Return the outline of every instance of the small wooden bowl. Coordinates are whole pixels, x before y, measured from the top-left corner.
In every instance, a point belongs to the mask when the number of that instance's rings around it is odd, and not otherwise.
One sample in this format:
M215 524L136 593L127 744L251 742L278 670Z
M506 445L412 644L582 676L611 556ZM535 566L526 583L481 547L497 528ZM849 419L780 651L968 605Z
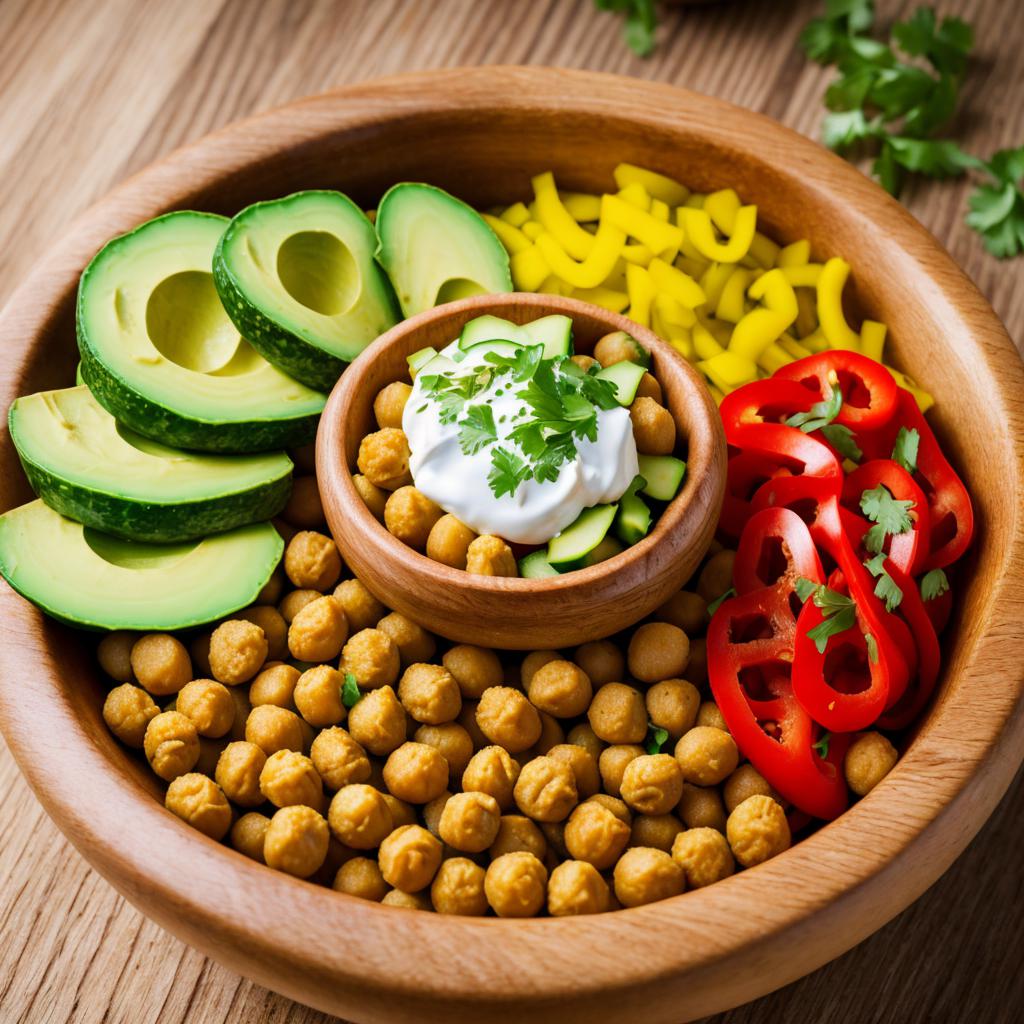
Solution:
M334 389L321 421L317 442L317 473L326 517L347 565L383 603L433 631L455 641L508 649L559 649L610 635L640 620L675 592L691 577L714 535L725 484L725 440L717 408L702 380L681 355L650 331L617 314L583 302L554 296L515 293L501 296L479 296L454 302L403 321L376 341L347 370ZM465 322L487 313L521 324L556 312L573 318L575 352L589 354L600 336L620 329L630 332L652 355L652 367L677 426L677 453L688 462L684 485L646 538L614 557L589 568L546 579L488 577L457 570L426 557L392 536L367 508L351 481L361 439L376 428L372 406L379 389L396 380L408 380L407 356L429 345L439 350L456 338Z

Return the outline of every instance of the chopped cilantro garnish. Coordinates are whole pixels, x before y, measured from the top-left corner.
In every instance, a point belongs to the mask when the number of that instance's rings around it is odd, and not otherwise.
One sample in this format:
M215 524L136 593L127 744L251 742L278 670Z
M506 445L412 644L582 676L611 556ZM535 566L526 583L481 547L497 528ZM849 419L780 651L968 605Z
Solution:
M912 529L913 523L908 513L915 507L912 500L896 500L885 486L881 484L875 488L863 491L860 502L860 508L867 518L874 524L865 535L864 542L867 549L873 554L879 554L883 549L886 536L902 534Z
M920 582L920 593L923 601L931 601L946 593L950 588L948 579L944 571L940 568L931 570L923 576Z
M475 454L487 445L495 442L497 438L493 412L490 406L483 404L477 404L466 407L464 416L459 420L459 441L462 452L467 455Z
M351 708L362 699L363 695L360 691L356 677L351 673L345 673L341 693L342 702L346 708Z
M669 739L669 734L667 730L663 728L654 726L653 723L649 723L646 750L648 754L652 755L660 753L664 744Z
M828 757L831 737L831 733L826 730L812 746L812 749L816 751L821 759L825 759Z
M831 423L838 415L841 409L843 400L842 392L838 386L834 386L827 398L813 404L808 411L794 414L785 421L787 425L797 427L805 433L810 433Z
M858 462L864 454L855 441L851 430L844 425L832 423L821 426L821 433L840 455L854 462Z
M529 470L525 462L514 453L503 447L497 446L492 449L491 457L492 467L488 477L488 483L495 497L500 497L504 494L513 494L521 482L526 479Z
M801 577L796 581L795 588L798 597L804 602L810 597L823 614L823 621L808 631L807 635L814 643L819 653L824 653L830 637L845 632L856 623L856 605L852 599L829 588L822 584L815 584L811 581Z
M713 616L724 602L731 597L735 596L736 592L735 588L731 587L707 606L708 616Z
M898 432L895 441L891 458L907 472L913 475L916 471L920 437L919 432L914 428L901 427Z
M884 602L887 611L892 612L899 606L903 599L903 592L885 569L885 564L886 557L884 553L879 553L863 564L877 580L874 592L877 597Z

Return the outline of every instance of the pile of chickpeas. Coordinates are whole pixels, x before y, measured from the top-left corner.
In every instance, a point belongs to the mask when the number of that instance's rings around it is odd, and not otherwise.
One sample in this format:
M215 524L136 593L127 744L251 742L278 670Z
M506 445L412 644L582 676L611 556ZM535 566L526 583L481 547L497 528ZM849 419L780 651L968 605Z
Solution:
M102 715L118 740L143 752L154 773L167 783L166 807L191 826L267 866L363 899L449 914L520 917L595 913L645 904L713 883L785 850L792 842L785 808L766 781L743 759L706 687L706 605L731 585L732 552L718 549L705 563L694 590L682 590L627 636L585 644L571 652L539 651L514 656L474 646L444 644L412 621L383 607L357 579L347 578L336 545L326 533L314 477L300 478L279 529L288 536L283 563L252 606L211 630L192 635L110 633L99 643L99 663L113 682ZM879 734L867 734L847 755L847 776L855 792L867 792L895 762L895 749ZM346 707L345 674L358 681L359 701ZM647 750L654 729L668 734L660 751Z
M482 575L514 577L519 575L516 558L510 546L500 536L479 535L414 487L409 468L410 450L402 425L404 409L412 391L410 383L396 380L381 389L372 405L378 429L361 440L353 482L368 509L399 540L432 559L458 569ZM677 445L675 420L663 404L662 387L653 375L645 372L629 410L637 450L640 454L671 455ZM574 355L571 360L585 371L598 362L603 368L625 360L637 360L645 353L629 334L619 331L602 337L595 345L593 356ZM616 547L607 547L608 556L620 550Z

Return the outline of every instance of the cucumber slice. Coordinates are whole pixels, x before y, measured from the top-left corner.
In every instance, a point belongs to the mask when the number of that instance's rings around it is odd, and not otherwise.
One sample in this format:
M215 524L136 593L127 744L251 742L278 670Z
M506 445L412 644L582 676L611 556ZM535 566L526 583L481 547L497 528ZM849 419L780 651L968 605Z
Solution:
M443 354L438 353L421 366L417 372L417 376L422 375L426 376L428 375L449 374L455 372L459 369L458 364Z
M407 362L411 375L415 378L416 373L431 360L439 354L431 345L415 352L407 358Z
M607 535L582 561L580 568L589 567L611 558L625 550L624 545L614 537Z
M522 347L519 343L506 340L491 340L478 343L465 350L465 358L469 360L470 356L481 358L489 352L505 357L515 357L517 353Z
M610 380L616 386L616 399L620 406L627 407L634 401L639 384L646 372L645 368L636 363L623 361L600 370L596 375L599 379Z
M519 573L522 578L534 579L547 578L559 575L558 571L548 562L546 549L540 549L525 556L519 560Z
M519 341L519 327L508 320L490 315L484 315L469 321L463 327L458 340L458 347L464 351L480 343L499 340Z
M638 494L647 484L646 479L641 475L636 477L628 489L619 500L619 509L613 526L616 536L627 545L635 544L650 532L652 517L650 509Z
M572 349L572 322L570 317L562 315L550 315L524 325L517 325L501 318L485 315L468 322L463 328L458 343L460 349L467 350L483 342L502 340L522 345L544 345L544 358L552 358L571 355Z
M640 472L647 482L641 493L656 500L671 501L677 494L685 474L686 462L672 456L662 455L639 455L638 460Z
M598 546L605 537L612 525L618 508L618 504L597 505L584 510L577 519L549 542L547 554L549 563L556 568L583 559Z

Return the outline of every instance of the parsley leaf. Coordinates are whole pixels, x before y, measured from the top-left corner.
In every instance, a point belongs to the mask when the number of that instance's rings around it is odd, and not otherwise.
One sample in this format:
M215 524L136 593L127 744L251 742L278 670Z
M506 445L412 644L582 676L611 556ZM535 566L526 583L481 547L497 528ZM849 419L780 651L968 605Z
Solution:
M461 451L467 455L474 455L484 447L496 441L497 437L493 411L489 405L477 404L466 407L464 418L459 423L459 443Z
M1008 258L1024 252L1024 145L1013 149L1005 149L996 153L983 167L989 176L988 180L976 187L969 199L970 212L966 219L967 224L981 234L986 249L997 258Z
M914 428L900 427L895 440L891 459L907 472L912 475L916 472L920 438L919 432Z
M653 51L655 43L654 37L657 24L657 16L655 0L593 0L598 10L621 13L625 18L624 33L627 44L632 51L641 57L648 57Z
M851 37L870 28L874 18L873 0L826 0L824 16L812 20L805 28L800 37L800 45L810 59L823 64L832 63L848 51Z
M836 612L808 631L807 635L815 644L816 648L820 654L824 654L829 638L847 631L855 625L856 619L855 605L851 602L849 607Z
M504 447L496 446L492 450L491 457L492 467L488 475L488 483L495 497L500 497L504 494L513 494L521 482L527 478L529 471L526 463L513 452Z
M946 593L950 588L948 578L942 569L933 569L924 575L920 582L920 593L923 601L931 601Z
M864 542L867 549L873 554L878 555L883 549L886 535L898 535L913 529L913 523L908 512L914 508L914 502L910 500L896 500L885 486L881 484L876 487L863 492L860 501L860 507L865 516L874 524L865 535Z
M803 602L812 597L815 605L822 611L823 621L808 631L806 636L814 642L819 653L824 654L829 637L845 632L856 623L856 605L852 599L821 584L816 584L805 578L798 578L795 588L798 596Z
M946 17L938 24L934 9L920 6L906 22L894 24L892 31L893 37L902 50L912 56L924 57L939 71L954 75L961 75L966 69L967 57L973 45L974 35L972 27L958 17Z
M866 567L877 580L874 592L877 597L884 602L887 611L891 613L899 606L903 599L903 592L889 574L884 565L886 557L884 553L880 553L864 563Z
M731 587L707 606L707 611L709 616L713 616L724 602L730 598L736 596L736 592L735 588Z
M821 433L840 455L857 463L864 454L855 441L851 430L844 425L832 423L821 427Z
M360 691L356 677L351 673L346 672L344 676L344 680L341 691L341 698L343 703L346 708L351 708L362 699L363 695Z
M816 751L821 759L825 759L828 757L831 737L831 733L826 730L812 746L812 749Z
M831 423L840 412L843 400L842 391L835 385L826 399L814 403L808 411L794 414L785 420L786 425L797 427L805 433L810 433Z
M819 585L810 580L805 577L799 577L795 583L794 588L800 601L804 602L815 593Z
M653 723L649 723L648 730L648 736L646 746L646 752L650 755L658 754L669 737L669 733L666 729L654 726Z

